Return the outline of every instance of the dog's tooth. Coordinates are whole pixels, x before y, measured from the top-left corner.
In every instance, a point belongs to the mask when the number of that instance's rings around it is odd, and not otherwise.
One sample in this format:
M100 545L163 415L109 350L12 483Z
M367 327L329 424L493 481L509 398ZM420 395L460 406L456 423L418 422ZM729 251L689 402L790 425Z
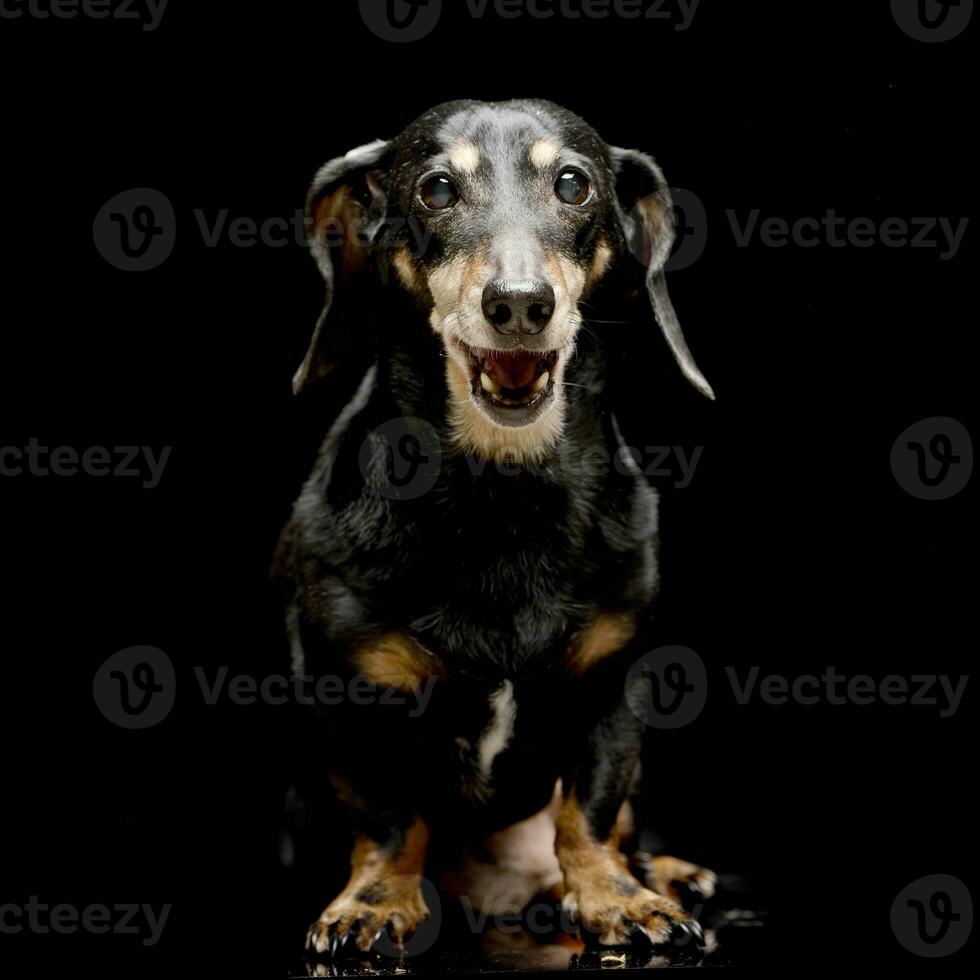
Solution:
M495 394L499 392L500 386L484 372L481 372L480 379L482 388L489 393Z
M539 392L545 389L550 379L550 372L544 371L533 385L533 389L535 392Z

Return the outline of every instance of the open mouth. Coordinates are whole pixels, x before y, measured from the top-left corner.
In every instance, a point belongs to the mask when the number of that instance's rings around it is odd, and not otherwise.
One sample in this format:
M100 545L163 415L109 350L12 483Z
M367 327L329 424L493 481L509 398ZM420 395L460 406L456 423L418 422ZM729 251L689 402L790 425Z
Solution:
M559 356L558 351L540 352L521 348L507 351L476 348L468 348L467 352L471 369L473 394L492 410L492 414L506 424L525 424L553 394L556 368Z

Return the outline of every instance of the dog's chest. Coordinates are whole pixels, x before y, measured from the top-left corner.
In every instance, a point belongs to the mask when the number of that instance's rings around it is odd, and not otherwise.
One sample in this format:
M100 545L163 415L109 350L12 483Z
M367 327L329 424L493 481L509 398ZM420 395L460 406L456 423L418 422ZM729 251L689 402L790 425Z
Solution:
M343 644L343 624L353 621L349 610L357 608L359 629L372 622L378 632L402 634L447 664L488 669L511 677L525 669L553 665L566 655L574 638L605 611L640 607L652 595L655 576L656 497L639 476L614 472L593 476L579 467L558 464L544 472L514 471L487 465L476 468L471 460L444 458L438 482L423 495L401 500L376 489L371 480L347 479L343 456L334 469L325 497L313 481L303 504L308 547L322 550L322 573L334 583L332 590L317 588L317 594L343 592L347 604L325 618L339 625L336 638Z
M434 514L425 534L430 546L421 548L411 591L416 599L409 625L413 633L452 662L495 664L509 670L563 656L573 638L612 597L626 599L647 551L652 561L652 540L633 539L625 556L609 539L609 514L601 515L587 487L536 483L513 477L470 487L466 493L446 494L442 508ZM612 522L626 536L620 521Z

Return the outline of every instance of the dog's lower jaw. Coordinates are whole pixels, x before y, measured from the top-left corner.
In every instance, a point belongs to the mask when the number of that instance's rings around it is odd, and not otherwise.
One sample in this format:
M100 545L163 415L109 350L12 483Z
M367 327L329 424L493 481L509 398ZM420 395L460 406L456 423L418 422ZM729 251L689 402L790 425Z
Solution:
M477 405L472 392L472 381L465 369L451 355L446 357L446 375L448 394L448 421L454 443L459 450L497 464L523 466L539 464L557 447L564 431L566 403L563 388L557 384L551 398L551 404L532 421L522 426L503 426L496 423Z

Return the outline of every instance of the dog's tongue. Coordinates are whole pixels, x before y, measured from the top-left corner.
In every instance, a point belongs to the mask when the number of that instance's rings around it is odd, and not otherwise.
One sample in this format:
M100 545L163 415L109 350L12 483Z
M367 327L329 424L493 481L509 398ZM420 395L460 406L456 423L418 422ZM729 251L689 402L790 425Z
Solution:
M480 352L483 371L501 387L516 390L529 386L536 380L538 363L541 355L524 352Z

